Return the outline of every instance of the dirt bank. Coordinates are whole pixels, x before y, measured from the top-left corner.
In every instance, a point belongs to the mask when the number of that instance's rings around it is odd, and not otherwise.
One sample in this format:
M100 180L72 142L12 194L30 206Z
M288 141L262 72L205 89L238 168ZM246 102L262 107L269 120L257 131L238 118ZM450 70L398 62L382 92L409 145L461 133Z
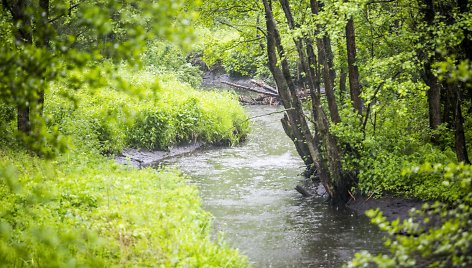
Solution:
M398 218L405 219L409 217L409 211L413 208L420 209L424 202L420 200L408 198L398 197L384 197L376 199L374 198L358 197L358 198L350 200L347 205L348 208L360 214L365 214L365 212L369 210L378 208L382 211L384 216L389 220L394 220Z
M398 218L403 219L409 218L409 213L412 208L420 209L425 202L417 199L402 197L391 197L371 198L362 196L358 196L351 199L346 205L347 209L351 210L360 215L365 215L366 211L373 209L380 209L388 220L394 220ZM302 190L307 191L311 196L327 198L327 194L323 186L318 183L311 184L306 181L302 187L301 185ZM300 188L295 190L300 192Z

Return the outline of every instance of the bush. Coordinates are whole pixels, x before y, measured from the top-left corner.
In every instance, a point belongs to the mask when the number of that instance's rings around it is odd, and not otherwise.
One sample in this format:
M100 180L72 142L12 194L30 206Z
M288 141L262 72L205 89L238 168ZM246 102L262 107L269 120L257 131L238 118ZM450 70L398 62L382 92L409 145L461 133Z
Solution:
M92 90L84 88L74 93L71 99L76 100L80 104L76 110L74 101L64 99L64 91L69 93L65 87L60 84L53 88L47 99L45 114L51 117L49 126L58 125L62 133L74 137L75 143L106 154L119 152L126 147L164 150L171 146L192 141L200 141L210 143L221 143L236 144L247 135L248 129L247 116L234 95L227 93L220 94L215 92L195 90L191 87L176 80L175 76L169 74L160 76L157 80L153 73L143 71L132 73L123 69L120 74L126 82L128 87L132 88L133 95L121 91L118 86L102 88L98 90Z
M193 66L187 62L183 51L173 44L161 41L156 41L148 45L146 52L142 55L142 60L145 66L147 66L148 70L155 72L157 74L166 74L170 73L175 75L180 82L187 83L193 87L199 87L202 82L202 72L198 66Z
M368 212L371 221L384 231L388 233L389 237L384 244L390 251L389 255L382 254L375 256L365 251L356 254L354 259L349 263L347 267L371 267L368 265L374 265L378 267L468 267L472 266L472 235L470 231L472 227L472 166L461 164L450 164L446 166L439 165L425 165L411 169L408 173L415 174L420 174L425 177L435 177L434 181L440 181L445 188L450 187L449 192L456 191L455 201L450 204L437 202L433 204L425 204L421 210L411 212L411 218L402 221L398 220L388 222L379 210L373 210Z
M132 126L127 130L126 137L126 143L131 146L136 148L155 149L165 150L173 141L174 135L171 123L168 121L170 116L166 112L161 110L162 111L145 111L139 114Z

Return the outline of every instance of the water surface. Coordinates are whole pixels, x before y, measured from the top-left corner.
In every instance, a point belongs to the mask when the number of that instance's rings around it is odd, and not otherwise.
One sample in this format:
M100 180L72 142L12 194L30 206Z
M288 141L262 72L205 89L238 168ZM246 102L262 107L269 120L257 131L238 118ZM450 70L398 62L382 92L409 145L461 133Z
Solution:
M251 119L252 132L244 144L231 148L201 150L190 154L166 160L164 164L177 166L189 176L191 183L198 187L202 197L205 209L214 215L214 233L223 232L225 241L249 257L255 267L338 267L351 258L354 253L360 250L378 251L382 245L381 235L375 226L370 225L368 218L349 212L336 210L326 205L324 197L304 198L293 188L298 184L302 184L305 179L300 175L303 171L303 163L298 156L293 144L283 131L280 121L282 113ZM264 106L248 106L247 111L252 117L273 112L280 108Z

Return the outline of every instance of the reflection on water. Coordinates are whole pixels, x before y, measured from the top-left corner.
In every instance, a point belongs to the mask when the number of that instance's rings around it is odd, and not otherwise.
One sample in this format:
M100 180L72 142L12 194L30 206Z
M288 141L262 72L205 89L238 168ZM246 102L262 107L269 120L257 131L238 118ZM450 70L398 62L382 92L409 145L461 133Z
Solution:
M223 232L225 240L233 247L238 248L249 257L256 267L338 267L351 258L354 252L361 250L378 251L382 243L380 232L364 217L355 215L349 212L341 212L329 207L322 198L304 198L293 189L303 178L299 175L303 170L303 164L296 152L292 143L284 133L280 123L281 113L252 119L252 132L244 144L231 148L216 149L199 151L192 154L167 160L165 164L178 166L200 190L205 209L214 215L214 233ZM274 112L276 108L261 106L247 107L248 113L252 116Z

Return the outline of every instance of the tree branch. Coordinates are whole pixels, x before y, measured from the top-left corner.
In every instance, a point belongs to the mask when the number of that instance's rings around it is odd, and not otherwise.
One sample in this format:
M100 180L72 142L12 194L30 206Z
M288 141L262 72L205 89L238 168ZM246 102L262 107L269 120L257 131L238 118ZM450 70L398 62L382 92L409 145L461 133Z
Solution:
M238 88L263 94L274 97L280 98L281 97L277 94L271 93L273 92L268 92L245 86L236 84L234 83L223 81L221 82L224 84L225 84Z
M57 17L53 18L48 21L50 23L52 23L61 18L69 14L70 14L71 11L76 8L80 6L83 2L79 2L69 7L69 9L67 9L67 11L62 14L58 15ZM4 1L6 0L2 0Z

